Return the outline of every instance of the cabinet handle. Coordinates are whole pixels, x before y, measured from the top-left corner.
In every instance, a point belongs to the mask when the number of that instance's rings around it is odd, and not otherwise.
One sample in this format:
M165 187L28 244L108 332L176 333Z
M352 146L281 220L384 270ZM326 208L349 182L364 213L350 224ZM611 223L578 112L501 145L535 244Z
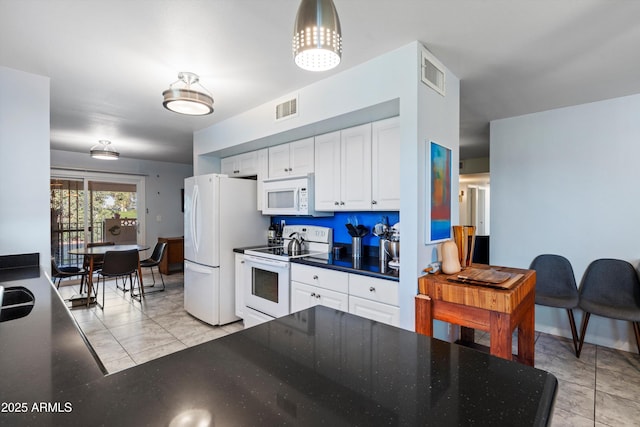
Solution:
M340 202L336 201L335 200L334 205L338 206L340 204L338 203Z
M291 172L292 170L292 168L288 168L288 171Z
M375 287L370 287L369 290L371 292L375 292Z
M284 168L284 171L287 172L288 170L288 168Z
M377 202L376 200L372 200L372 204L374 205L378 203Z
M316 299L320 299L321 297L321 295L320 294L316 294L315 298L316 296Z
M239 262L242 264L243 264L246 262L243 260Z
M316 294L315 293L311 293L310 296L312 297L316 297Z
M314 275L313 278L314 280L318 280L318 276L316 275Z
M340 205L344 205L346 204L342 201L341 200Z

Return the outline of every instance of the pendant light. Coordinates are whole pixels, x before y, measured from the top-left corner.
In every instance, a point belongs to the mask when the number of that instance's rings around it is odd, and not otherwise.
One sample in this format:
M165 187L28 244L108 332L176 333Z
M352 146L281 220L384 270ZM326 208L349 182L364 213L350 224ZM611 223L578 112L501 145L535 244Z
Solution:
M342 51L342 40L340 22L332 0L302 0L297 13L292 44L295 63L302 69L310 71L324 71L332 69L340 63Z
M91 148L90 153L91 157L94 158L104 160L118 160L120 153L116 151L114 147L111 145L111 141L105 140L99 140L99 143Z
M198 116L211 114L214 111L213 106L214 101L211 95L199 82L199 76L193 73L187 72L181 72L177 75L179 80L171 84L169 88L163 92L164 101L163 106L169 110L181 114ZM198 85L203 90L197 90L192 87ZM182 87L174 87L174 85L182 83Z

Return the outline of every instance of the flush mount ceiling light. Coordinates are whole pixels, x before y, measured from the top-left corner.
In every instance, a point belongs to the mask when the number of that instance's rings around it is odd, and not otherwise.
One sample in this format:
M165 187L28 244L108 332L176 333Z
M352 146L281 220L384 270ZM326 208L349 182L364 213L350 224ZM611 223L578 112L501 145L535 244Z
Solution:
M105 140L99 140L99 143L91 148L90 153L91 157L94 158L104 160L118 160L120 153L116 151L114 147L111 145L111 141Z
M169 110L178 113L188 115L207 115L213 113L213 99L209 92L199 82L199 76L193 73L187 72L181 72L177 75L179 80L171 84L169 88L163 92L164 101L163 106ZM191 86L198 85L203 90L196 90ZM182 84L184 87L173 87L177 84Z
M324 71L332 69L340 63L342 50L342 40L340 22L332 0L302 0L297 13L292 44L295 63L302 69L310 71Z

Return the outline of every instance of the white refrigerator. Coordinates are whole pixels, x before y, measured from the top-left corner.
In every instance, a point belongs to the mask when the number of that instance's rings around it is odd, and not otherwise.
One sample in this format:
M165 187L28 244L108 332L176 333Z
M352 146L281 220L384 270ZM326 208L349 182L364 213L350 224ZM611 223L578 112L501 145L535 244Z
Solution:
M185 179L184 220L184 306L186 311L195 317L212 325L223 325L240 319L235 314L235 261L234 248L264 244L266 246L269 217L263 216L257 207L257 184L256 180L230 178L225 175L210 174L192 177Z

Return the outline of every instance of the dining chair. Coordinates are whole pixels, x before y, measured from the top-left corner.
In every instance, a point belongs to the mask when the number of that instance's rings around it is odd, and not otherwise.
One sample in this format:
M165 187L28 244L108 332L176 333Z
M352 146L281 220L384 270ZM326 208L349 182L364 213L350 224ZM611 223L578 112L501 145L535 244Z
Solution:
M129 278L130 287L132 298L137 296L133 294L134 284L134 277L139 286L140 281L138 276L139 254L137 249L122 251L109 251L105 252L102 267L98 272L98 278L96 292L97 296L101 280L102 282L103 305L100 307L103 308L104 304L106 278L115 278L117 287L119 277L123 282L123 287L126 291L126 279Z
M51 272L54 284L56 284L56 288L59 289L60 283L62 279L80 276L81 280L80 290L82 291L85 279L89 272L83 268L75 266L60 266L55 262L55 258L51 256Z
M570 261L563 256L552 254L542 254L534 258L529 268L536 271L535 304L539 305L566 309L571 330L575 355L579 358L578 339L575 320L573 310L578 307L579 295L573 270Z
M579 306L584 312L581 328L578 356L582 350L584 339L591 314L614 319L632 322L639 353L640 351L640 281L636 270L629 262L615 259L597 259L588 266L581 283L579 295Z
M85 255L83 259L83 268L89 272L91 260L93 256L93 271L95 272L102 267L104 256L102 255ZM109 241L105 242L96 242L86 243L85 247L89 248L105 246L114 246L116 242ZM80 292L82 293L83 289L81 285Z
M162 283L162 288L153 292L160 292L165 290L165 285L164 281L163 276L159 268L159 265L166 251L167 243L165 242L158 242L155 246L152 254L149 258L140 261L140 267L145 268L149 268L152 274L153 284L148 287L154 287L156 283L155 278L153 271L153 267L157 267Z

